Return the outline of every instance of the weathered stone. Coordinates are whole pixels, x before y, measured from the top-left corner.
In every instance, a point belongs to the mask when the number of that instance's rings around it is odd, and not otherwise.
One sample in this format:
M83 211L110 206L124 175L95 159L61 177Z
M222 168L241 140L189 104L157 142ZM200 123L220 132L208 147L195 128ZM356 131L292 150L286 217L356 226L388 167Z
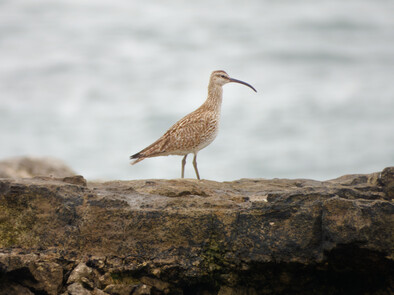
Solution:
M88 267L85 263L81 262L75 268L70 275L67 281L68 285L69 284L76 282L81 282L81 279L84 278L90 279L92 276L93 271L92 268Z
M388 213L393 212L393 203L385 201L378 200L371 202L367 202L364 200L348 200L338 197L334 197L323 202L322 211L322 227L324 235L323 239L324 243L322 245L325 250L330 250L340 244L357 244L361 245L365 248L378 251L387 247L394 246L394 231L388 232L387 229L375 226L379 224L394 224L394 214L381 214L384 212ZM373 236L373 240L369 239ZM394 254L388 252L386 254Z
M141 282L145 284L153 287L159 290L159 291L168 292L170 287L170 284L154 278L148 277L142 277L140 280Z
M219 291L218 294L219 295L257 295L256 289L244 287L242 288L233 288L226 286L222 286Z
M19 284L24 287L30 290L34 290L48 294L58 294L59 290L60 290L63 278L63 267L52 261L53 256L47 257L41 257L40 255L19 253L15 255L11 253L0 253L0 291L2 288L2 282L5 287L9 285Z
M81 283L83 287L89 290L93 290L94 288L94 283L85 277L82 277L80 280Z
M152 291L152 287L144 284L140 285L138 285L135 290L134 290L132 294L135 295L149 295L153 293L151 293Z
M97 288L93 288L95 289L90 293L93 295L107 295L109 294Z
M42 290L50 294L56 295L60 289L62 283L63 277L63 268L58 264L53 262L43 261L39 261L29 265L29 269L34 278L36 282L31 283L26 281L26 286L29 286L35 289Z
M83 176L79 175L75 175L75 176L68 177L64 177L63 180L64 182L77 185L86 186L87 186L87 182L85 178Z
M106 286L114 283L114 280L109 272L106 272L106 273L98 278L99 286L102 289L104 289Z
M136 285L117 284L110 284L112 285L108 285L103 291L111 295L130 295L136 287Z
M82 284L78 283L73 283L67 287L67 292L68 290L69 295L91 295L92 293L88 290L83 287Z
M65 164L61 160L47 157L43 158L19 157L7 159L0 161L0 178L27 178L37 176L41 176L64 177L76 175L74 171L73 171Z
M380 175L380 179L383 186L383 189L387 196L387 198L392 200L394 197L394 167L388 167L383 170Z
M32 292L27 288L18 284L13 283L9 283L7 284L3 284L3 286L0 290L0 295L34 295L34 293Z
M71 293L68 288L82 288L87 292L104 292L112 295L118 292L149 292L153 294L233 294L228 292L243 294L382 294L394 288L392 272L394 265L394 205L392 199L393 168L386 168L383 172L364 175L349 175L328 181L272 179L244 179L222 183L203 180L152 180L92 182L85 186L50 178L12 179L0 179L0 290L7 285L19 286L34 293L51 294Z

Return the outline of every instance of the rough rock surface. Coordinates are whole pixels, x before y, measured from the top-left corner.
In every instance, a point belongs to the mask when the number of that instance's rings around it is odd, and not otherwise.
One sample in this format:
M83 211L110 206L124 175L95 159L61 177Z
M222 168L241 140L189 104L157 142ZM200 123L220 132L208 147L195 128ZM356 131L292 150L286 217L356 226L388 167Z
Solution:
M303 294L394 294L394 166L379 173L364 175L349 175L328 181L273 179L243 179L231 182L198 181L189 179L120 181L88 183L80 176L62 178L0 179L0 294L148 294L202 294L206 295Z
M11 158L0 161L0 178L25 178L39 176L46 176L59 177L74 176L76 173L70 168L61 160L49 157L35 158L37 157L14 157L16 158Z

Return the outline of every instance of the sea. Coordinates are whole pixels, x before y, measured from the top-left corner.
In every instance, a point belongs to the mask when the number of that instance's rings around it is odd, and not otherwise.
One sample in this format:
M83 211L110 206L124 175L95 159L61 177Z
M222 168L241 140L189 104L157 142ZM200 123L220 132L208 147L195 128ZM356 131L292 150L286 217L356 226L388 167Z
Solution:
M324 181L341 175L376 172L394 164L394 0L248 0L152 1L117 0L0 0L0 160L16 156L57 157L89 180L180 178L182 157L174 156L151 158L132 166L128 158L153 142L178 120L201 105L206 98L209 76L213 70L224 70L232 77L249 83L257 89L257 94L243 84L225 84L219 135L213 143L198 153L198 165L201 178L218 181L227 181L245 178L311 178ZM189 155L185 177L196 178Z

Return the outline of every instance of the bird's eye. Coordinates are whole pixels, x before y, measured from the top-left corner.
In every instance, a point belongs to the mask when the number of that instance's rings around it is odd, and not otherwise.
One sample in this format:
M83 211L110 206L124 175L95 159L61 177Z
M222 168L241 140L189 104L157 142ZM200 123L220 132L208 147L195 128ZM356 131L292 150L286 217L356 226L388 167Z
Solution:
M226 76L225 75L221 75L222 78L226 78Z

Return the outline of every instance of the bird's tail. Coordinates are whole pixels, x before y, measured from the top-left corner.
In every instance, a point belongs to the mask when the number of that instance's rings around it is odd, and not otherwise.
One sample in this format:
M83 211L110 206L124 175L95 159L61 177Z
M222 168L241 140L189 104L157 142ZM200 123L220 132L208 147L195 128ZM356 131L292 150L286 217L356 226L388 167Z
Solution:
M144 149L137 153L131 156L130 157L131 160L136 159L130 164L133 165L147 158L156 157L162 155L164 150L163 147L167 142L167 139L163 140L163 137L162 137Z
M129 164L133 165L145 159L145 157L140 153L136 153L138 154L135 154L131 156L130 155L130 160L136 159Z

